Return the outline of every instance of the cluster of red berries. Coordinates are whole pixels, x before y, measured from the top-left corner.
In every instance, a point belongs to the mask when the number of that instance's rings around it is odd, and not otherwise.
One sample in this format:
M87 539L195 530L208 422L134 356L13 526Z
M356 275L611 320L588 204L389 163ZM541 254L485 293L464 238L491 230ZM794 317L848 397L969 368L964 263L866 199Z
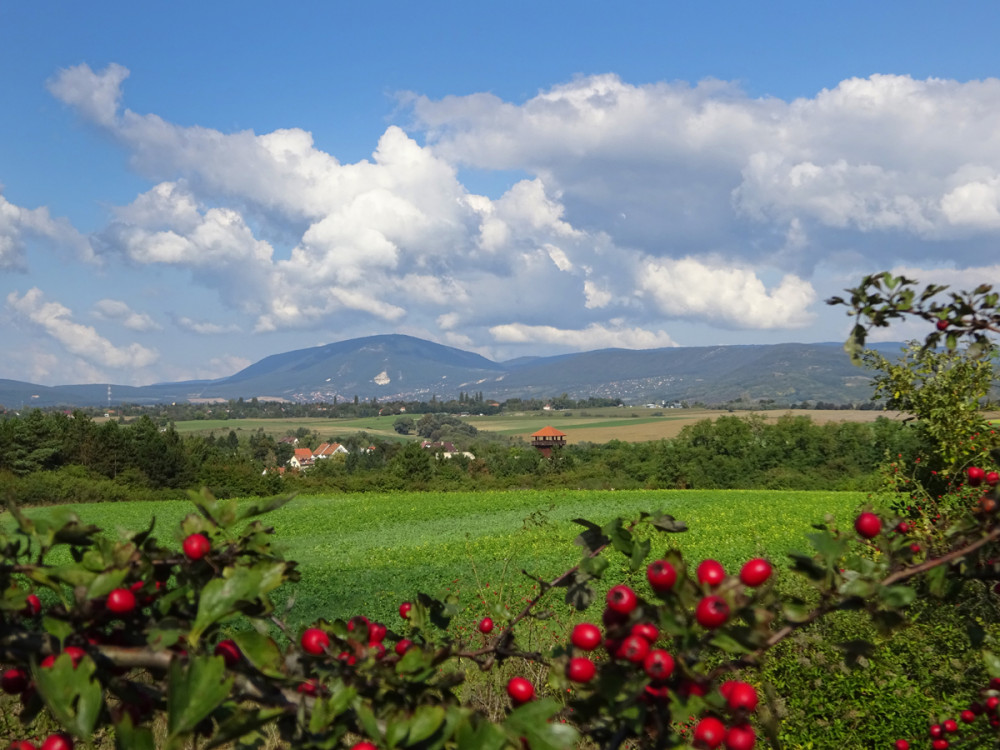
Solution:
M975 723L978 717L985 716L991 728L1000 730L1000 698L996 694L1000 689L1000 678L992 678L987 688L983 691L986 695L983 701L973 703L959 714L959 721L950 718L929 727L928 732L933 750L947 750L950 746L950 738L957 734L960 728L959 722L968 725ZM894 750L909 750L910 742L904 739L895 740Z
M385 656L386 650L383 642L388 632L387 627L383 624L371 621L363 615L352 617L347 624L349 636L345 645L349 648L340 652L338 658L350 664L356 663L359 647L363 648L364 652L379 660ZM327 654L331 646L331 636L324 630L314 627L305 629L300 639L300 645L306 653L315 656ZM397 654L400 648L397 643ZM411 643L406 641L408 647Z
M993 488L1000 483L1000 474L996 471L986 471L980 467L973 466L968 468L966 472L968 484L973 487L979 487L984 481Z
M27 740L18 740L11 742L8 746L8 750L72 750L74 744L72 738L68 735L64 733L56 733L48 736L39 747Z
M590 622L578 623L571 632L570 641L575 653L567 662L564 673L570 681L580 684L590 683L597 674L597 666L589 654L602 645L610 658L632 664L641 669L650 681L644 692L648 699L663 700L669 696L668 682L675 672L675 659L668 650L656 646L661 634L656 625L648 621L628 622L639 606L639 597L631 587L620 583L607 592L602 620L605 630ZM743 681L728 681L719 688L733 716L729 728L716 716L704 716L694 728L694 742L697 747L713 750L725 744L726 750L751 750L756 742L756 736L747 716L756 709L758 699L755 689ZM695 620L705 629L715 629L725 624L731 615L727 600L718 594L709 592L699 600L694 613ZM646 576L651 588L660 595L670 591L677 585L678 571L670 561L660 559L647 566ZM762 558L754 558L742 567L738 578L744 586L757 587L767 582L773 573L772 565ZM710 591L720 586L728 579L724 567L716 560L705 560L697 567L696 576L699 584ZM535 689L530 681L522 677L514 677L507 683L507 694L516 706L535 698ZM704 694L707 686L686 681L676 689Z

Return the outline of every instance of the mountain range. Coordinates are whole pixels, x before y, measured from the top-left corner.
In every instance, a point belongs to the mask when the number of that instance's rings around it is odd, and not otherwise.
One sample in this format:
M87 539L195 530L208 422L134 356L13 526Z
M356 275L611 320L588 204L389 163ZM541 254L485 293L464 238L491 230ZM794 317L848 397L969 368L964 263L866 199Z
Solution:
M471 352L404 335L393 334L358 338L269 356L227 378L136 386L100 384L44 386L11 380L0 380L0 404L7 408L66 406L96 406L121 403L150 404L154 403L258 398L304 402L330 402L357 397L361 400L450 400L463 391L499 401L515 398L548 398L564 394L572 398L603 397L619 399L628 404L643 403L701 402L712 406L743 398L746 402L769 398L781 404L811 402L863 403L872 396L870 373L851 364L840 343L751 345L663 348L646 350L610 349L496 362ZM883 351L898 351L903 344L879 344Z

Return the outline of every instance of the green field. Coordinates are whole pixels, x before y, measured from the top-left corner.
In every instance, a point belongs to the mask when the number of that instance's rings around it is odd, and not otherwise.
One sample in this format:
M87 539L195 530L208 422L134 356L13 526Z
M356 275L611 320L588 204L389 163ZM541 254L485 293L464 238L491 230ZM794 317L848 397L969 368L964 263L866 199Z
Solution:
M645 510L664 510L690 525L688 533L656 535L653 553L675 544L693 561L714 556L732 571L751 556L764 555L779 562L788 551L804 549L803 535L828 512L845 521L866 498L861 492L679 491L543 491L367 494L299 497L265 519L276 528L277 542L286 557L300 562L302 581L281 593L297 598L291 621L296 626L319 617L334 618L363 613L392 623L398 603L420 591L457 593L470 609L469 618L484 615L483 601L503 600L514 607L530 592L530 581L520 573L522 567L548 580L577 562L580 549L571 543L580 528L571 520L580 516L599 523ZM110 530L144 528L153 514L157 520L157 537L179 547L178 522L194 508L187 502L83 504L69 507L85 520ZM629 575L620 555L611 553L607 580L619 581ZM28 515L49 513L54 509L32 509ZM637 576L634 583L642 589L645 580Z

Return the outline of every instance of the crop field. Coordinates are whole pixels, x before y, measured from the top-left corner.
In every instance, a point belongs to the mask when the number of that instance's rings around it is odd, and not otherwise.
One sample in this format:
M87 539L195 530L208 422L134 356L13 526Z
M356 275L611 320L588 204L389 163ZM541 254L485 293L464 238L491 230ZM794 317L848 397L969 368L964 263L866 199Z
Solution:
M492 416L470 416L462 418L480 430L503 435L526 438L548 424L566 433L568 443L590 442L602 443L614 440L637 442L675 438L684 427L705 419L715 419L723 415L743 417L755 414L772 422L785 415L806 416L818 423L849 421L872 421L880 416L901 419L897 413L869 410L780 410L758 412L630 407L607 407L569 411L525 412ZM354 419L305 418L289 419L240 419L196 420L176 422L175 426L179 433L224 436L232 429L239 436L247 436L261 429L276 439L295 432L299 428L313 429L325 439L345 436L361 431L385 440L415 440L417 436L400 436L392 427L398 415ZM407 414L416 422L421 414Z
M421 591L437 595L456 594L467 608L467 620L483 616L498 601L515 608L530 594L532 581L521 573L522 568L548 581L577 562L581 549L572 543L581 527L571 521L578 516L602 524L620 515L628 519L643 510L668 512L689 525L688 533L655 535L653 554L675 545L693 562L712 556L733 571L751 556L762 555L778 562L791 550L805 550L804 535L829 512L847 526L854 510L866 500L862 493L832 492L715 491L537 491L367 494L299 497L263 519L276 529L276 543L286 557L299 561L303 580L279 593L297 601L289 621L297 626L320 617L333 618L363 613L393 623L398 604ZM110 531L145 528L155 515L157 535L165 544L180 546L179 521L194 508L186 502L92 504L28 510L29 515L69 511ZM632 580L641 592L647 586L642 573L630 574L622 556L606 552L611 563L604 581ZM567 606L556 607L557 621L572 616ZM0 524L8 529L12 519L0 513Z

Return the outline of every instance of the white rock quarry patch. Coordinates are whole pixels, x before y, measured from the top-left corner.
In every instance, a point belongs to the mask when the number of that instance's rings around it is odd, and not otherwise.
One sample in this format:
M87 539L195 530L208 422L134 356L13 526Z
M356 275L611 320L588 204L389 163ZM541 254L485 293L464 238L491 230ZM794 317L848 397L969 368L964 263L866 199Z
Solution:
M374 377L374 382L378 385L385 385L390 384L391 380L385 370L384 370Z

